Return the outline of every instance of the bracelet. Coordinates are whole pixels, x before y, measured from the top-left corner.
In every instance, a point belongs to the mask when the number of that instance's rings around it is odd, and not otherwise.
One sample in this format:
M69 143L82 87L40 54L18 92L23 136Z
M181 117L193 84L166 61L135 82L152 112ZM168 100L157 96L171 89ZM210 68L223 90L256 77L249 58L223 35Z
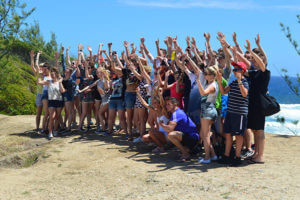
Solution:
M229 49L231 47L230 44L227 48Z

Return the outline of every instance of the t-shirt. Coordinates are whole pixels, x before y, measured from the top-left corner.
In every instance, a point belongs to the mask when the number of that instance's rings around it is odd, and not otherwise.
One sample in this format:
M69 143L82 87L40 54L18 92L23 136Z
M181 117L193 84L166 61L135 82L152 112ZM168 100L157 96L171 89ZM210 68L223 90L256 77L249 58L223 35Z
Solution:
M56 83L50 83L49 87L48 88L48 99L51 100L58 100L62 101L63 100L62 95L60 92L60 89L59 82L54 82Z
M179 131L189 135L191 137L195 139L195 140L199 140L199 135L198 135L196 126L193 122L187 115L184 111L179 108L177 108L172 114L170 120L171 121L173 121L177 123L176 128L175 126L175 131Z
M43 80L46 81L48 81L50 84L52 82L52 78L50 77L44 76ZM47 91L48 89L48 85L43 85L43 91Z
M126 89L126 85L123 77L119 78L115 78L112 82L112 91L111 98L109 99L113 100L118 99L123 99L124 97L125 91Z
M222 109L222 104L221 101L222 103L221 98L222 94L221 93L219 89L216 101L216 108L218 109ZM224 89L226 87L228 83L225 78L222 77L222 85Z
M234 81L230 83L230 90L228 94L228 107L227 111L233 113L237 114L246 115L248 114L248 94L246 98L242 96L241 91L240 93L240 88L236 79ZM249 90L249 88L247 80L244 78L241 80L245 88Z
M170 85L174 83L176 81L174 76L172 75L171 74L168 78L168 82L167 80L168 83L166 84ZM165 90L163 93L163 97L167 97L171 95L171 94L170 90ZM162 78L164 79L164 75Z
M268 86L270 79L270 71L266 69L265 72L260 71L262 70L254 71L249 71L249 78L251 83L249 91L249 99L250 103L255 103L259 102L258 99L259 101L260 94L266 94L268 90Z
M211 103L215 104L217 96L219 89L217 84L215 80L214 82L213 82L210 84L205 84L204 86L204 90L210 86L211 85L215 88L215 92L207 95L205 98L206 100L205 102Z
M191 82L191 88L189 97L188 112L189 113L196 111L201 109L201 97L198 86L196 79L197 79L197 76L191 72L189 72L188 75ZM203 74L201 71L200 76L200 80L202 85L205 85L205 79Z
M97 82L97 88L101 88L104 92L104 94L101 94L102 103L107 103L109 100L110 96L110 92L105 89L104 81L100 80Z
M67 80L63 80L62 83L62 84L65 89L67 94L68 93L70 95L74 94L75 92L75 83L73 79L71 78Z
M183 109L183 102L182 100L183 96L183 92L179 93L177 93L176 89L177 83L176 81L170 89L170 95L171 97L175 97L179 103L179 108ZM185 85L181 84L179 87L181 90L181 88L185 88Z

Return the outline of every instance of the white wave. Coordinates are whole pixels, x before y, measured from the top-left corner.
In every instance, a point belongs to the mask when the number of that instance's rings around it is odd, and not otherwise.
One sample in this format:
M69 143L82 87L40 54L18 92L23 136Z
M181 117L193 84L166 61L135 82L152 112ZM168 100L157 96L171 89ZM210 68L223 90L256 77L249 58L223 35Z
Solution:
M272 116L266 118L266 122L265 131L271 133L285 135L296 135L300 136L300 104L280 104L281 108L280 112ZM284 117L285 121L284 123L281 123L277 121L277 117ZM293 122L297 121L298 119L298 124L294 124Z

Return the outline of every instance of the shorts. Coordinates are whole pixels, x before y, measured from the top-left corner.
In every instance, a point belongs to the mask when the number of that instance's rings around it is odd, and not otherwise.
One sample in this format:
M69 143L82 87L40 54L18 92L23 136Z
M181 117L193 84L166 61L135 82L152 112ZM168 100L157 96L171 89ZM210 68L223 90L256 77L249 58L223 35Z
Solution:
M94 99L92 94L90 93L86 93L88 94L81 94L81 98L82 102L94 102Z
M196 110L192 112L187 113L187 114L196 125L200 124L200 118L201 110L199 109L197 110Z
M217 111L215 105L212 103L207 102L205 103L201 103L201 105L200 118L207 119L215 121L217 117Z
M64 102L59 100L49 100L48 107L51 108L51 107L54 108L60 108L64 107Z
M125 92L125 108L128 109L133 109L136 101L136 93L134 92Z
M94 91L93 94L94 100L101 101L102 99L98 91Z
M110 100L109 103L109 109L112 110L124 110L125 108L125 104L123 100L121 99L112 99L114 100Z
M70 93L66 92L62 94L64 102L73 101L74 100L74 96L69 94Z
M221 100L222 108L221 117L226 117L227 111L228 97L229 96L221 96Z
M236 113L227 112L227 115L225 119L224 126L224 133L231 133L232 137L233 136L237 135L244 136L244 133L247 127L247 124L248 120L247 115L235 114Z
M181 144L186 147L188 147L191 151L198 143L199 139L199 135L198 133L190 134L185 133L181 132L182 134L182 139Z
M42 106L43 106L42 101L42 94L37 94L36 97L36 105L37 107Z
M42 100L48 100L48 90L44 90L42 96Z
M259 108L255 109L255 107L250 105L250 103L249 102L248 117L248 122L247 126L249 129L256 130L264 130L265 126L265 116L261 114L260 110Z

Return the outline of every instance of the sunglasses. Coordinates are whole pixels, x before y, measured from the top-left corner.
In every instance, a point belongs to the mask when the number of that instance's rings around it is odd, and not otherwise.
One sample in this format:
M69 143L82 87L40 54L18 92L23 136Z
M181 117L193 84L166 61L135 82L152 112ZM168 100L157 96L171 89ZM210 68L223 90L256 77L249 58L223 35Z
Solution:
M204 75L206 75L204 76L211 75L210 73L205 73L204 71Z
M243 70L239 68L235 68L234 67L233 72L243 71Z

